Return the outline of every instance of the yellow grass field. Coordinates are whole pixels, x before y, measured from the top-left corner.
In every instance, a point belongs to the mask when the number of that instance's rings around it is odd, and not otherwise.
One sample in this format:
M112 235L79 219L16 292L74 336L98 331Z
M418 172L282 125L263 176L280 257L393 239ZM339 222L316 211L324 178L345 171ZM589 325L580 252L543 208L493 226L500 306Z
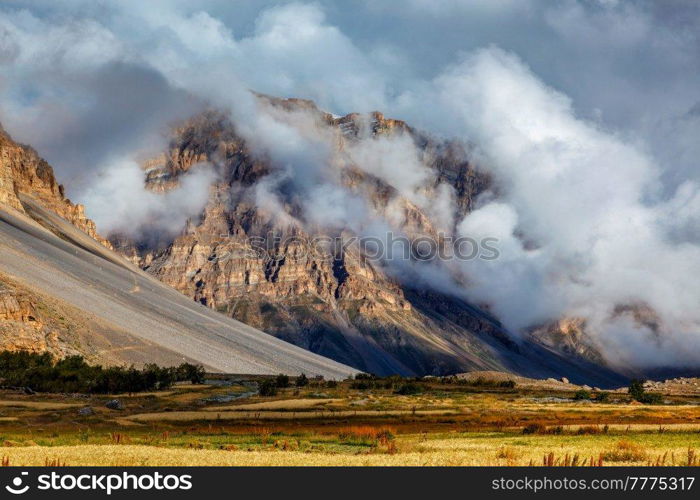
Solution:
M564 465L564 460L577 460L577 465L589 465L592 459L596 464L600 456L617 452L621 443L632 443L632 456L613 462L603 460L603 465L646 465L664 461L665 465L687 465L689 450L700 450L700 436L674 435L665 442L637 436L629 441L616 436L573 441L568 437L511 437L504 439L497 436L458 436L434 439L417 436L407 436L397 440L397 451L392 453L380 450L360 454L299 451L297 441L291 438L286 444L291 449L284 450L278 441L270 444L268 449L251 451L239 450L183 449L139 445L86 445L49 447L31 446L6 448L2 450L3 456L9 458L10 465L23 466L39 466L56 462L68 465L141 466L344 466L418 466L543 465L550 455L557 465ZM696 459L693 455L690 459L692 465ZM634 457L635 450L640 454Z
M700 465L700 394L688 393L664 396L663 404L647 405L632 401L625 391L612 392L602 403L594 396L576 400L574 391L535 385L505 388L498 386L473 387L438 381L420 382L420 390L407 396L384 382L366 387L347 381L333 385L318 380L303 388L281 388L275 396L265 397L255 394L256 379L237 378L225 383L219 382L206 385L177 385L167 391L112 395L26 395L7 390L0 392L0 462L12 466L73 465L162 466L175 465L250 466L419 466L499 465L506 466L549 465L664 465ZM104 404L114 398L120 399L123 410L109 410Z

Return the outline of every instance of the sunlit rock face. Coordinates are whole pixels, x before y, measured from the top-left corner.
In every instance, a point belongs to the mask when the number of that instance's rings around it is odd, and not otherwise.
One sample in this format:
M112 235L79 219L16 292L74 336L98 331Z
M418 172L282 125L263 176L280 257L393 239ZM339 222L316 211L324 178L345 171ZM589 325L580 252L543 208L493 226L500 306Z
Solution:
M111 241L125 256L159 279L201 303L297 345L367 371L382 374L448 374L473 369L514 369L535 374L549 373L550 367L542 367L539 360L524 358L521 347L496 319L465 301L413 280L380 260L369 259L359 244L320 249L313 238L351 237L361 231L351 222L323 222L323 213L311 212L303 191L285 180L285 165L256 150L223 114L208 111L174 128L168 149L143 165L146 187L155 192L166 192L177 186L180 177L203 165L215 165L219 177L199 218L189 221L178 237L166 242L155 238L139 241L122 234L112 236ZM441 235L455 233L455 223L472 210L477 196L490 187L489 177L469 162L466 147L461 143L436 140L415 130L402 121L389 119L377 112L336 117L317 109L310 100L259 98L276 113L289 114L306 132L323 138L327 150L320 176L345 196L350 197L365 221L375 219L411 240L427 235L440 242ZM414 150L423 175L409 192L385 177L375 156L385 153L383 141L404 141ZM274 205L261 194L262 188L274 183ZM454 267L450 280L459 287L467 279ZM435 210L445 196L450 198L451 213ZM400 173L403 165L392 164Z

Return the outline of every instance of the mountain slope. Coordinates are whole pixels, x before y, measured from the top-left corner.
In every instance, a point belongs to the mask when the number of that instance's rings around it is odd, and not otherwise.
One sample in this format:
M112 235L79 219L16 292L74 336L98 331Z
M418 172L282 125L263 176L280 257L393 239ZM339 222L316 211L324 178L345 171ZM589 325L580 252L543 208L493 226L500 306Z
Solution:
M148 188L159 193L176 187L181 177L207 162L216 166L220 174L200 219L191 221L172 243L159 247L118 235L110 239L117 249L149 273L202 304L297 345L358 368L380 374L445 374L473 370L505 370L536 377L565 376L577 381L602 385L621 378L614 371L582 359L568 359L551 349L528 340L516 340L490 315L461 299L440 292L407 275L398 280L392 270L369 258L354 245L319 254L313 238L335 238L354 234L349 227L313 224L305 220L303 194L284 182L275 193L279 201L274 211L260 203L259 188L284 176L284 171L263 155L258 154L223 115L211 111L188 121L174 131L167 153L149 163L145 175ZM398 229L412 239L426 234L438 239L439 222L430 213L431 205L438 205L447 188L453 194L457 213L451 215L457 221L472 209L476 197L488 187L490 178L473 167L460 143L435 141L398 121L384 118L380 113L334 117L317 109L310 101L261 97L264 105L293 114L302 111L313 124L313 133L331 134L335 158L323 173L360 200L357 208L368 207L370 215L394 220ZM362 136L376 141L384 137L406 137L421 150L421 160L431 174L420 189L427 203L422 208L369 169L348 160L346 154Z
M5 134L0 150L0 171L3 181L0 208L0 328L4 347L18 348L30 346L60 354L81 352L101 362L157 362L171 365L185 359L200 363L213 370L236 373L302 373L337 378L353 374L353 369L304 350L219 314L188 299L140 270L89 235L94 226L79 217L62 218L67 214L82 213L66 200L55 183L51 169L33 153L14 143Z

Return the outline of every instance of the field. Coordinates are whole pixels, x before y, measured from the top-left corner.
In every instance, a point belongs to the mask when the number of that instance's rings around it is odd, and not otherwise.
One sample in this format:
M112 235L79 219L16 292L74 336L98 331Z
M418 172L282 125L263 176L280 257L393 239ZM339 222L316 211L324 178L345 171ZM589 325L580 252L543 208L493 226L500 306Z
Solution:
M700 394L696 385L685 386L684 391L665 391L662 404L646 405L631 400L624 390L610 392L606 398L596 398L596 391L584 398L572 384L530 383L519 380L514 388L495 383L461 383L432 380L414 381L401 389L402 382L370 382L346 381L333 385L317 379L302 387L279 388L276 395L264 397L257 392L258 377L220 377L203 385L179 384L166 391L111 396L26 394L16 390L0 390L0 456L3 464L13 466L40 465L390 465L700 465ZM104 404L116 397L124 409L110 410Z

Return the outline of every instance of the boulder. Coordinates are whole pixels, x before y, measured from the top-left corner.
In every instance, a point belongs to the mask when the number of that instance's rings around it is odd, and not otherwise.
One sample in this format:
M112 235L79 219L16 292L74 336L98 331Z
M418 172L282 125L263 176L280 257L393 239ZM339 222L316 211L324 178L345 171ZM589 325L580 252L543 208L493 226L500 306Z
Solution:
M80 416L89 416L94 414L95 413L93 408L89 406L86 406L77 411Z
M123 404L119 401L119 400L115 399L110 401L105 404L105 407L112 410L123 410L124 408Z

